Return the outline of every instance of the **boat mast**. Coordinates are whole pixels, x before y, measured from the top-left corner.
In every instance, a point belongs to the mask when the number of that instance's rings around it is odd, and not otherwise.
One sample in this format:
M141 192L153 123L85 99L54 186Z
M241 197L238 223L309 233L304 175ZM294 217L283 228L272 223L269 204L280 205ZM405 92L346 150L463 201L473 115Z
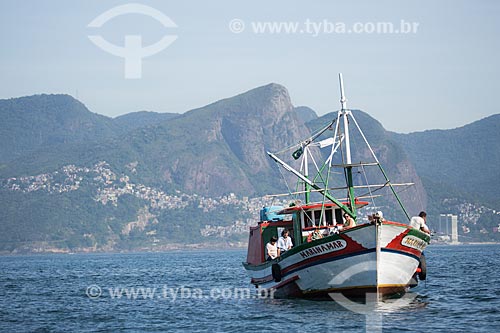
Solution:
M350 145L349 128L348 115L349 117L350 111L346 107L346 101L343 84L343 78L341 73L339 73L340 92L341 98L340 97L341 109L341 115L343 116L344 134L345 147L346 159L346 164L345 168L347 177L347 181L349 204L354 219L356 219L356 211L354 191L352 175L352 165Z
M303 159L304 165L304 174L305 178L308 178L309 176L308 163L308 158L309 150L307 145L304 149L304 161ZM305 204L309 204L310 202L310 194L311 186L306 182L304 182L305 200Z

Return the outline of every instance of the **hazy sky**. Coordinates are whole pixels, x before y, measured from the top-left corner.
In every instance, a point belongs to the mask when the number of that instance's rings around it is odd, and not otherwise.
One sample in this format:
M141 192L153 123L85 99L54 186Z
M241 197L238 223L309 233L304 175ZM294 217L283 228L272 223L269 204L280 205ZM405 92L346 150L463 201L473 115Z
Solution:
M65 93L77 97L93 112L113 116L140 110L181 113L271 82L279 83L288 88L294 105L308 105L320 115L339 108L337 72L343 72L349 107L362 109L380 121L387 129L399 132L418 131L435 128L454 128L499 112L496 99L500 86L499 45L500 37L500 1L233 1L134 1L155 8L170 18L178 27L166 27L154 18L140 14L128 14L115 17L98 28L88 26L93 19L109 9L133 1L46 1L0 0L0 99L42 93ZM143 46L152 45L166 35L176 35L177 39L163 51L142 60L142 75L140 79L125 79L124 59L105 52L90 41L87 35L100 35L112 44L123 46L125 35L141 35ZM254 29L267 22L277 24L289 22L298 24L297 32L257 33ZM418 26L415 32L394 34L370 30L378 24L389 22L399 31L402 21Z

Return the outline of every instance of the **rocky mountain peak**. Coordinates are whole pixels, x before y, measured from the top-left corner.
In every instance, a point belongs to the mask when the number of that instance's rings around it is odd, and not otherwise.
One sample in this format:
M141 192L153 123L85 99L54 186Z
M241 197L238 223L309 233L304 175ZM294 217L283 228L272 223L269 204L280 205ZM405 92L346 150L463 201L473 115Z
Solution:
M265 86L259 87L237 96L229 100L224 100L221 106L225 111L222 116L221 129L222 136L232 151L244 164L248 165L251 173L255 174L270 171L270 161L266 154L267 150L274 150L298 141L307 134L307 129L297 116L286 88L273 82Z

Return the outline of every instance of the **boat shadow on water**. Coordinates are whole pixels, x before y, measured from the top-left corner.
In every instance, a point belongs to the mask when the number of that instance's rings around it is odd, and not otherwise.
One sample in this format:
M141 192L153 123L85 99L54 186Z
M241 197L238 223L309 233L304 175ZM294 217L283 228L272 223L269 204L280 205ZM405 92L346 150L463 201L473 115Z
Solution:
M313 298L309 299L297 298L285 298L287 299L272 298L262 299L263 304L270 306L275 306L285 308L294 308L299 307L306 311L309 307L317 309L318 304L321 304L321 310L327 312L336 312L340 311L361 314L379 313L384 314L403 312L411 312L423 310L430 304L428 296L413 292L408 292L403 294L397 294L382 298L376 293L368 293L363 297L347 297L340 293L331 293L327 298ZM281 311L284 309L278 309Z

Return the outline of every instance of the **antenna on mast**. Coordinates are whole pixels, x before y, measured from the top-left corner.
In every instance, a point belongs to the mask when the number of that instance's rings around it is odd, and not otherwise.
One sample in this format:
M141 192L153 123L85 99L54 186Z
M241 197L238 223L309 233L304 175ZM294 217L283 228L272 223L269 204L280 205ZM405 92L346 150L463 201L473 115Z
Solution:
M342 73L339 73L340 92L341 96L340 102L341 104L341 113L344 118L343 120L344 128L345 144L346 160L346 164L350 164L352 163L351 158L350 143L349 132L348 115L350 112L346 108L346 101L344 90Z
M343 78L342 73L339 73L340 92L341 96L340 102L341 104L341 108L343 112L346 108L346 101L347 101L345 97L343 83Z

